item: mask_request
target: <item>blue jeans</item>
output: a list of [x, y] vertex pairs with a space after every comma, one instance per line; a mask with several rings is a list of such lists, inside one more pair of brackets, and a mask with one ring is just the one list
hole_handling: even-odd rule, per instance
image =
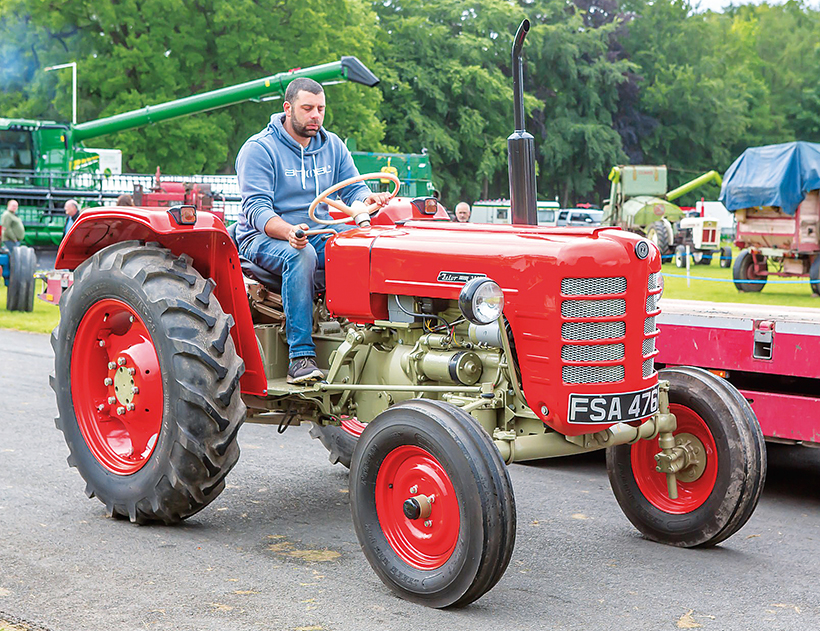
[[[308, 245], [301, 250], [293, 248], [287, 241], [271, 238], [264, 234], [258, 233], [243, 240], [239, 249], [241, 255], [272, 273], [282, 277], [282, 287], [281, 292], [286, 322], [286, 337], [289, 348], [289, 359], [316, 355], [315, 345], [312, 339], [313, 319], [314, 278], [317, 270], [325, 268], [325, 235], [315, 235], [308, 237]], [[353, 228], [349, 226], [332, 226], [338, 232]]]

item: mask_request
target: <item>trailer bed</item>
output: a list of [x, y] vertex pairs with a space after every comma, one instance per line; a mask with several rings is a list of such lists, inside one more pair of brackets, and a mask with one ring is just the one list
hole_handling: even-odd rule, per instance
[[658, 365], [693, 365], [717, 372], [734, 384], [750, 402], [758, 417], [765, 436], [770, 440], [804, 443], [813, 446], [820, 446], [820, 309], [798, 308], [676, 300], [661, 300], [662, 312], [657, 321], [661, 334], [657, 344], [659, 355], [655, 358]]

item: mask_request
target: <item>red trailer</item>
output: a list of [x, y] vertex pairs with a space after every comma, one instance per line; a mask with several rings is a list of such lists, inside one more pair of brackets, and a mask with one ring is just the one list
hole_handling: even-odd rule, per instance
[[725, 378], [735, 386], [752, 405], [767, 440], [820, 447], [820, 309], [675, 300], [662, 300], [658, 326], [661, 332], [657, 346], [659, 351], [656, 363], [665, 366], [688, 365], [702, 367]]

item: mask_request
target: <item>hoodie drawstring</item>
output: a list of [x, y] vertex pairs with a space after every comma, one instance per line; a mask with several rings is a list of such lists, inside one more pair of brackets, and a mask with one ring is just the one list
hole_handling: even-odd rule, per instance
[[312, 157], [313, 159], [314, 175], [315, 183], [316, 197], [320, 196], [319, 195], [318, 171], [317, 169], [315, 153]]
[[304, 154], [304, 147], [300, 145], [301, 157], [302, 168], [301, 171], [301, 178], [302, 188], [304, 191], [305, 187], [305, 177]]

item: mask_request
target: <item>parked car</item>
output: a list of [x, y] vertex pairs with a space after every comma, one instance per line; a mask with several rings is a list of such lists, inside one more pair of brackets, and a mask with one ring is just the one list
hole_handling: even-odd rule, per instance
[[555, 225], [560, 226], [569, 226], [573, 227], [584, 226], [596, 226], [600, 225], [603, 217], [603, 211], [595, 209], [572, 208], [570, 209], [563, 209], [558, 212], [557, 220]]

